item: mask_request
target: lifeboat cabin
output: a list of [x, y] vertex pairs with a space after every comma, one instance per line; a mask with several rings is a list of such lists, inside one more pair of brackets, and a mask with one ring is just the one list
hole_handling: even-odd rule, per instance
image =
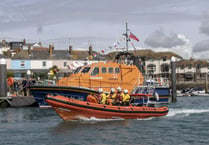
[[94, 63], [90, 65], [84, 65], [86, 66], [79, 67], [75, 70], [73, 74], [68, 77], [63, 78], [57, 82], [58, 87], [59, 86], [67, 86], [80, 87], [84, 87], [93, 89], [97, 90], [98, 88], [102, 87], [104, 91], [110, 91], [110, 88], [115, 88], [115, 89], [119, 86], [123, 88], [124, 89], [128, 89], [129, 93], [130, 92], [138, 86], [143, 84], [143, 76], [137, 67], [138, 66], [132, 65], [127, 65], [123, 63], [109, 62], [97, 62], [99, 63]]

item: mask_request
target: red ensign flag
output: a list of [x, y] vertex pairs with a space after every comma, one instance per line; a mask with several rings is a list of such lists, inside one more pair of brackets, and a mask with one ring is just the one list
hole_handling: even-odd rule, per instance
[[129, 38], [133, 39], [137, 41], [139, 41], [139, 40], [135, 35], [130, 32]]

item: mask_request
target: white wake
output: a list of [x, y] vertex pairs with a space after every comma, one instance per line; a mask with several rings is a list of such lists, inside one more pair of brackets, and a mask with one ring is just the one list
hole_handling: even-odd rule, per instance
[[165, 116], [170, 117], [172, 117], [180, 115], [183, 116], [188, 116], [192, 114], [198, 114], [205, 113], [209, 112], [209, 109], [169, 109], [169, 111], [167, 115]]

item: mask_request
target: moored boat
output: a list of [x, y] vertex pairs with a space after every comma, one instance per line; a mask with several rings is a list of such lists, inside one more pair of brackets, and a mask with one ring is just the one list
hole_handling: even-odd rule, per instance
[[[170, 95], [171, 95], [169, 86], [166, 82], [168, 81], [164, 81], [163, 78], [159, 78], [161, 79], [156, 79], [159, 80], [161, 81], [155, 81], [157, 80], [155, 79], [148, 79], [144, 80], [144, 81], [143, 85], [138, 86], [132, 93], [131, 95], [133, 96], [137, 96], [137, 94], [148, 94], [152, 96], [156, 94], [157, 93], [159, 97], [159, 100], [156, 102], [163, 103], [168, 103], [169, 101]], [[147, 102], [147, 98], [143, 98], [140, 96], [138, 97], [137, 97], [135, 102], [137, 102], [141, 104], [141, 103], [145, 103]]]
[[130, 106], [132, 105], [126, 106], [121, 106], [105, 105], [96, 103], [69, 98], [62, 96], [59, 95], [55, 96], [47, 95], [46, 100], [46, 102], [52, 106], [52, 107], [62, 119], [67, 121], [72, 120], [78, 120], [82, 117], [90, 118], [93, 117], [101, 119], [139, 119], [151, 117], [158, 117], [167, 115], [168, 111], [168, 107], [149, 107], [148, 105], [142, 106]]

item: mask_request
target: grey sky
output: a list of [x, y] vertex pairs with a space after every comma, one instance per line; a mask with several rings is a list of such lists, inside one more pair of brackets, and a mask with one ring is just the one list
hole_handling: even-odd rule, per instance
[[[30, 42], [36, 42], [40, 41], [47, 46], [51, 43], [55, 44], [55, 49], [67, 49], [70, 42], [73, 46], [73, 48], [87, 48], [90, 42], [93, 44], [93, 49], [98, 51], [103, 50], [109, 51], [107, 47], [112, 46], [120, 40], [125, 30], [125, 22], [128, 21], [130, 30], [140, 39], [140, 42], [133, 41], [134, 45], [139, 49], [149, 48], [158, 51], [172, 51], [186, 58], [192, 57], [199, 58], [203, 58], [201, 53], [204, 49], [204, 53], [209, 51], [209, 44], [204, 43], [203, 49], [199, 49], [197, 44], [209, 39], [209, 4], [208, 0], [171, 0], [173, 1], [165, 0], [97, 0], [20, 0], [2, 0], [0, 4], [0, 38], [10, 41], [14, 40], [17, 41], [25, 39]], [[124, 47], [121, 42], [119, 47]], [[208, 59], [208, 55], [203, 57]]]

